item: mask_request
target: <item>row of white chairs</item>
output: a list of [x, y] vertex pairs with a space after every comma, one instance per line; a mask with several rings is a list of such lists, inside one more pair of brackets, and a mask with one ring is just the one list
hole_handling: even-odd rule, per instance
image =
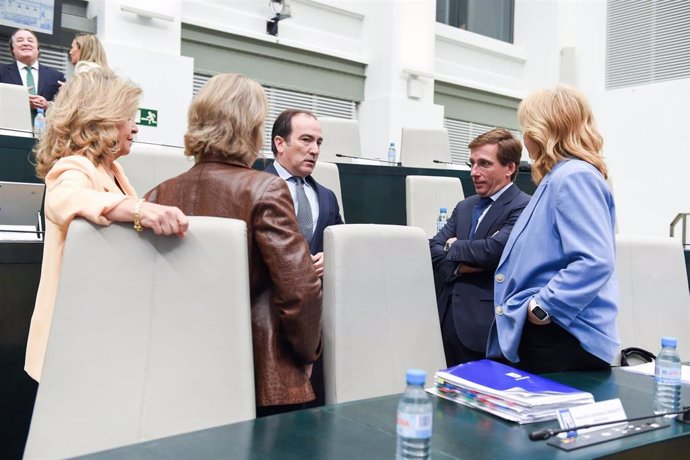
[[[435, 223], [440, 207], [447, 207], [449, 214], [457, 203], [465, 197], [460, 179], [450, 177], [420, 176], [407, 176], [406, 181], [406, 197], [407, 225], [421, 227], [430, 237], [436, 234]], [[139, 194], [143, 195], [158, 184], [187, 170], [194, 164], [193, 158], [184, 155], [183, 148], [135, 142], [129, 155], [122, 157], [118, 160], [125, 170], [129, 180]], [[340, 205], [341, 215], [346, 220], [343, 204], [338, 165], [321, 158], [312, 174], [315, 180], [333, 191]]]
[[[126, 223], [100, 227], [79, 219], [72, 222], [65, 248], [63, 267], [44, 367], [25, 452], [25, 458], [64, 458], [253, 418], [255, 414], [246, 232], [244, 221], [192, 216], [188, 235], [182, 239], [135, 233]], [[327, 229], [324, 238], [325, 263], [323, 313], [324, 375], [327, 404], [400, 393], [404, 389], [406, 368], [425, 368], [429, 377], [445, 366], [426, 234], [413, 227], [381, 225], [339, 225]]]
[[[402, 127], [399, 160], [403, 166], [417, 168], [446, 169], [452, 162], [448, 132], [446, 128], [414, 128]], [[339, 163], [349, 163], [353, 160], [349, 157], [362, 157], [362, 149], [358, 121], [356, 120], [327, 117], [320, 117], [319, 119], [324, 140], [320, 152], [320, 161]], [[337, 154], [346, 155], [348, 157], [337, 157]]]

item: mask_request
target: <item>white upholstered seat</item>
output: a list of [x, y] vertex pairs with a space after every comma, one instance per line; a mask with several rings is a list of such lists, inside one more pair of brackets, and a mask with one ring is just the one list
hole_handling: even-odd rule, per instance
[[172, 146], [135, 142], [129, 154], [121, 157], [117, 160], [124, 169], [127, 177], [139, 196], [143, 196], [150, 190], [162, 182], [170, 178], [175, 177], [191, 168], [194, 164], [194, 158], [184, 155], [184, 149]]
[[0, 83], [0, 113], [0, 130], [9, 130], [2, 134], [15, 135], [20, 135], [22, 132], [29, 136], [32, 132], [32, 122], [27, 90], [25, 86], [6, 83]]
[[429, 176], [406, 176], [406, 203], [407, 225], [422, 228], [429, 238], [435, 236], [437, 232], [436, 223], [441, 208], [446, 207], [449, 218], [457, 203], [465, 198], [460, 178]]
[[319, 117], [319, 121], [322, 131], [323, 142], [320, 149], [320, 161], [346, 163], [351, 163], [352, 159], [349, 158], [337, 157], [336, 154], [340, 154], [357, 157], [361, 157], [361, 144], [359, 128], [357, 120], [328, 117]]
[[328, 188], [333, 191], [337, 199], [340, 209], [340, 213], [343, 220], [345, 220], [345, 215], [343, 205], [341, 189], [339, 172], [337, 164], [319, 160], [312, 174], [313, 178], [320, 184]]
[[677, 240], [664, 237], [647, 237], [627, 236], [618, 234], [616, 238], [616, 269], [621, 298], [617, 324], [621, 340], [621, 348], [638, 347], [645, 349], [655, 354], [661, 349], [661, 336], [675, 336], [678, 340], [678, 350], [682, 359], [686, 360], [690, 358], [690, 296], [683, 249]]
[[427, 384], [435, 372], [445, 366], [434, 288], [428, 240], [422, 229], [403, 226], [364, 224], [346, 224], [327, 228], [324, 235], [324, 307], [323, 322], [325, 395], [327, 403], [337, 403], [398, 393], [405, 389], [405, 370], [412, 367], [427, 370]]
[[[448, 164], [451, 160], [450, 146], [448, 136], [448, 132], [446, 128], [429, 129], [415, 128], [402, 128], [401, 149], [400, 153], [402, 165], [406, 167], [427, 168], [446, 169]], [[443, 163], [434, 163], [434, 159]]]
[[65, 247], [64, 260], [47, 352], [25, 452], [25, 459], [64, 458], [253, 418], [255, 409], [246, 232], [244, 221], [207, 217], [191, 217], [188, 234], [184, 238], [155, 236], [152, 232], [135, 233], [130, 224], [113, 224], [105, 228], [77, 218], [71, 225]]

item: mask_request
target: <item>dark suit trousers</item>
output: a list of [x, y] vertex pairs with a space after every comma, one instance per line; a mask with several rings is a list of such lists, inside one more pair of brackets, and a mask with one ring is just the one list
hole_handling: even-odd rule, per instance
[[455, 328], [452, 301], [453, 296], [451, 291], [448, 296], [447, 303], [444, 316], [441, 320], [441, 331], [447, 367], [451, 367], [463, 363], [478, 360], [485, 358], [485, 351], [477, 352], [466, 347], [459, 338]]
[[520, 362], [506, 364], [536, 374], [569, 371], [596, 371], [609, 369], [610, 365], [583, 349], [578, 340], [563, 328], [553, 322], [547, 325], [535, 325], [526, 320], [518, 350]]

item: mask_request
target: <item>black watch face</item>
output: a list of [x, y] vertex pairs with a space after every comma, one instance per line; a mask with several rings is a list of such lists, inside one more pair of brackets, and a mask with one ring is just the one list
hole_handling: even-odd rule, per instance
[[547, 318], [548, 314], [539, 306], [535, 306], [532, 310], [532, 312], [539, 320], [543, 320]]

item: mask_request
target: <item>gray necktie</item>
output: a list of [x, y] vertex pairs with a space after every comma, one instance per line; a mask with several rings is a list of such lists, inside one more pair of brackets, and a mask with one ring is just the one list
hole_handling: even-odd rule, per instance
[[299, 224], [301, 232], [308, 243], [311, 241], [313, 234], [313, 223], [310, 203], [306, 195], [304, 188], [304, 179], [294, 176], [291, 179], [296, 185], [297, 213], [297, 220]]

